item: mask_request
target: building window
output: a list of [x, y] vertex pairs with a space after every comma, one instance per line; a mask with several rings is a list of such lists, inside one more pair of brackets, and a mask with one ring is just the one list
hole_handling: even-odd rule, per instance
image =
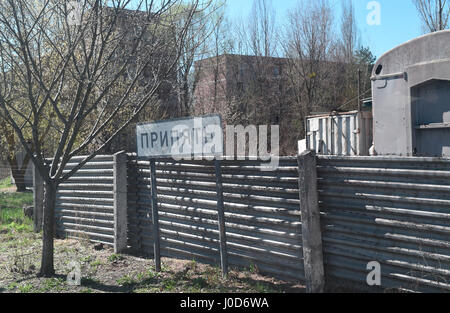
[[280, 74], [280, 68], [279, 67], [275, 67], [274, 70], [274, 76], [279, 76]]
[[243, 78], [248, 70], [248, 65], [244, 63], [242, 64], [238, 64], [238, 74], [241, 79]]
[[242, 94], [244, 91], [244, 86], [243, 82], [238, 82], [237, 85], [237, 90], [239, 94]]

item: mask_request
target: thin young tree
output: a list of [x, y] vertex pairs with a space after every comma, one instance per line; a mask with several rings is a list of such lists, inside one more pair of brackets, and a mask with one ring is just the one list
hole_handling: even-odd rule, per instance
[[338, 46], [338, 56], [336, 59], [337, 63], [334, 66], [337, 70], [336, 74], [342, 73], [340, 76], [343, 86], [340, 87], [343, 92], [343, 95], [346, 102], [350, 99], [355, 99], [355, 101], [349, 101], [353, 108], [358, 108], [358, 73], [359, 69], [356, 63], [355, 53], [359, 44], [359, 32], [356, 21], [355, 12], [352, 0], [343, 0], [342, 5], [342, 13], [340, 27], [340, 38]]
[[239, 54], [249, 55], [250, 56], [235, 57], [233, 61], [235, 64], [235, 75], [234, 79], [238, 82], [242, 83], [236, 92], [236, 96], [232, 105], [230, 112], [235, 118], [235, 123], [254, 124], [271, 124], [272, 119], [278, 124], [277, 118], [271, 118], [279, 115], [279, 110], [281, 106], [280, 95], [273, 91], [278, 90], [281, 79], [281, 72], [280, 65], [275, 58], [279, 52], [279, 45], [278, 30], [276, 20], [276, 13], [271, 0], [254, 0], [250, 14], [246, 19], [241, 20], [236, 29], [235, 45]]
[[[180, 70], [178, 73], [178, 82], [177, 86], [179, 107], [179, 115], [184, 116], [192, 113], [195, 90], [196, 90], [199, 77], [200, 70], [194, 71], [194, 65], [197, 60], [200, 60], [211, 54], [210, 49], [211, 41], [214, 41], [214, 37], [224, 20], [224, 1], [221, 0], [214, 3], [209, 9], [198, 13], [194, 16], [193, 21], [187, 31], [187, 39], [182, 51], [180, 58]], [[180, 23], [184, 20], [180, 18]]]
[[[231, 25], [222, 12], [219, 12], [213, 16], [211, 20], [215, 26], [212, 31], [211, 35], [205, 43], [205, 52], [202, 59], [196, 60], [195, 65], [195, 71], [193, 75], [193, 92], [195, 100], [195, 105], [193, 109], [193, 114], [217, 113], [221, 113], [225, 119], [227, 106], [229, 105], [219, 102], [219, 93], [226, 94], [226, 86], [222, 85], [220, 77], [225, 74], [225, 70], [221, 64], [221, 56], [231, 52], [234, 41], [231, 37], [230, 31]], [[200, 80], [205, 80], [205, 76], [211, 75], [212, 72], [212, 87], [210, 85], [212, 97], [206, 99], [202, 97], [201, 92], [197, 88]]]
[[450, 3], [446, 0], [413, 0], [423, 24], [423, 28], [424, 32], [434, 32], [447, 29], [449, 27], [450, 7]]
[[[26, 0], [5, 0], [0, 2], [0, 49], [2, 53], [2, 70], [14, 78], [2, 82], [0, 92], [0, 117], [13, 128], [23, 147], [27, 152], [44, 182], [43, 245], [40, 275], [47, 277], [54, 275], [54, 231], [56, 192], [59, 185], [70, 177], [102, 151], [104, 147], [130, 125], [142, 111], [158, 101], [158, 93], [165, 84], [173, 80], [193, 17], [210, 5], [210, 1], [192, 0], [184, 7], [182, 24], [177, 17], [180, 11], [172, 8], [187, 1], [175, 0], [148, 1], [144, 0], [83, 0], [76, 2], [61, 0], [30, 1]], [[112, 124], [116, 127], [110, 137], [70, 170], [64, 170], [72, 158], [86, 152], [97, 136]], [[53, 155], [46, 155], [41, 142], [42, 130], [53, 114], [53, 123], [57, 125], [50, 136], [56, 143]], [[14, 99], [18, 85], [26, 89], [19, 109]], [[30, 140], [34, 147], [33, 152], [29, 145]], [[122, 123], [114, 124], [118, 119]], [[45, 160], [50, 157], [51, 163]]]
[[276, 22], [275, 24], [276, 16], [276, 12], [273, 8], [271, 0], [254, 0], [247, 27], [248, 31], [247, 39], [251, 51], [253, 55], [266, 57], [273, 56], [277, 53]]
[[333, 24], [334, 16], [329, 1], [325, 0], [302, 0], [288, 15], [285, 31], [285, 37], [283, 41], [285, 54], [289, 60], [290, 68], [288, 74], [295, 96], [298, 105], [303, 119], [313, 111], [318, 109], [325, 103], [323, 99], [328, 88], [329, 77], [333, 69], [330, 65], [331, 57], [331, 52], [335, 46], [335, 42], [333, 36]]

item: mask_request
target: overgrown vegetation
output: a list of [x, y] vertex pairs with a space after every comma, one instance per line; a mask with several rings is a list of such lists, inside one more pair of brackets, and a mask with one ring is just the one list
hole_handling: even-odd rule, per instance
[[[124, 292], [129, 293], [222, 293], [236, 292], [263, 293], [303, 292], [302, 286], [284, 282], [242, 269], [231, 269], [229, 275], [226, 279], [222, 277], [220, 268], [192, 261], [163, 258], [163, 270], [159, 273], [155, 271], [153, 260], [126, 255], [118, 255], [113, 253], [112, 249], [105, 249], [97, 252], [91, 244], [75, 240], [56, 240], [55, 245], [55, 258], [56, 278], [46, 278], [38, 277], [40, 242], [40, 235], [29, 232], [12, 232], [7, 234], [0, 234], [0, 292], [25, 293], [65, 293], [69, 292], [82, 293]], [[68, 264], [72, 261], [77, 261], [81, 266], [81, 286], [72, 286], [67, 283], [66, 278], [69, 271]]]
[[7, 178], [0, 180], [0, 192], [3, 189], [5, 189], [13, 187], [12, 183], [11, 185], [11, 180], [8, 176]]
[[24, 216], [22, 210], [23, 206], [27, 206], [32, 205], [33, 201], [33, 193], [16, 193], [2, 192], [2, 189], [9, 188], [9, 186], [5, 180], [0, 182], [0, 232], [9, 232], [14, 230], [19, 232], [32, 230], [32, 220], [29, 218]]
[[[156, 273], [153, 260], [113, 253], [112, 249], [108, 248], [96, 252], [93, 245], [83, 240], [56, 240], [55, 245], [55, 262], [56, 276], [51, 278], [44, 278], [38, 277], [38, 270], [40, 266], [41, 235], [33, 232], [31, 220], [23, 216], [22, 206], [32, 204], [32, 193], [5, 193], [0, 191], [0, 292], [27, 293], [60, 293], [71, 292], [84, 293], [117, 292], [142, 293], [179, 292], [204, 293], [227, 292], [283, 292], [290, 291], [299, 292], [303, 291], [302, 286], [297, 286], [260, 275], [256, 267], [252, 264], [247, 270], [237, 269], [232, 269], [227, 279], [222, 278], [221, 271], [218, 266], [212, 266], [199, 263], [195, 260], [186, 261], [163, 258], [162, 272]], [[69, 271], [69, 264], [73, 261], [79, 262], [82, 275], [81, 286], [70, 286], [66, 280]]]

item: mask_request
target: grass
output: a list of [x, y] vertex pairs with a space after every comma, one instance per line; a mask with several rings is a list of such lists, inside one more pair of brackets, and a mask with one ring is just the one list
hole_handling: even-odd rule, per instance
[[48, 278], [46, 279], [45, 279], [39, 291], [44, 292], [58, 292], [63, 290], [66, 285], [65, 281], [61, 278]]
[[30, 293], [34, 291], [34, 286], [30, 283], [25, 283], [27, 284], [20, 285], [18, 288], [21, 294], [22, 293]]
[[122, 286], [126, 286], [135, 284], [138, 282], [135, 279], [128, 275], [125, 275], [116, 280], [117, 284]]
[[16, 231], [20, 232], [30, 230], [32, 229], [32, 220], [29, 218], [24, 216], [22, 210], [23, 206], [28, 206], [33, 204], [33, 193], [15, 193], [1, 192], [0, 188], [0, 230], [12, 231]]
[[116, 262], [124, 259], [124, 257], [122, 255], [118, 254], [113, 254], [109, 256], [108, 259], [109, 262]]
[[15, 186], [11, 183], [11, 179], [8, 177], [7, 178], [0, 180], [0, 191], [1, 189], [5, 189], [10, 188]]
[[[222, 278], [220, 267], [201, 264], [194, 260], [188, 261], [169, 259], [164, 259], [162, 263], [162, 272], [156, 272], [153, 260], [114, 253], [111, 248], [106, 248], [100, 251], [96, 251], [93, 245], [75, 240], [55, 240], [55, 269], [58, 275], [53, 278], [42, 278], [37, 275], [40, 265], [40, 258], [42, 242], [41, 234], [33, 232], [32, 220], [23, 216], [22, 206], [32, 205], [33, 195], [29, 193], [14, 193], [1, 189], [8, 184], [1, 180], [0, 187], [0, 292], [32, 293], [73, 292], [86, 293], [109, 292], [153, 293], [158, 292], [191, 292], [195, 293], [208, 292], [283, 292], [273, 282], [260, 281], [261, 277], [256, 277], [257, 268], [253, 266], [248, 269], [232, 271], [227, 279]], [[66, 283], [67, 265], [72, 259], [80, 263], [82, 273], [81, 286], [72, 286]]]

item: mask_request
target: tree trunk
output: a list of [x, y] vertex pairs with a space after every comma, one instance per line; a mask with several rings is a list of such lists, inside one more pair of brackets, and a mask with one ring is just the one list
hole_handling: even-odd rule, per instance
[[30, 157], [27, 153], [23, 158], [21, 166], [19, 166], [19, 162], [16, 154], [15, 153], [12, 157], [8, 157], [7, 159], [11, 169], [11, 174], [14, 179], [14, 182], [16, 186], [17, 192], [27, 192], [26, 187], [25, 178], [27, 169], [30, 162]]
[[54, 265], [54, 224], [55, 218], [54, 218], [56, 195], [56, 187], [54, 183], [50, 183], [46, 182], [44, 188], [45, 192], [44, 197], [43, 220], [43, 244], [42, 259], [41, 266], [40, 275], [44, 277], [51, 277], [55, 274]]
[[17, 192], [24, 192], [26, 191], [25, 180], [25, 172], [22, 172], [18, 164], [18, 161], [15, 155], [12, 157], [8, 157], [7, 160], [9, 164], [11, 171], [11, 176], [13, 177], [17, 190]]
[[15, 168], [11, 168], [11, 173], [14, 179], [14, 182], [16, 186], [17, 192], [26, 192], [25, 175], [25, 171]]

